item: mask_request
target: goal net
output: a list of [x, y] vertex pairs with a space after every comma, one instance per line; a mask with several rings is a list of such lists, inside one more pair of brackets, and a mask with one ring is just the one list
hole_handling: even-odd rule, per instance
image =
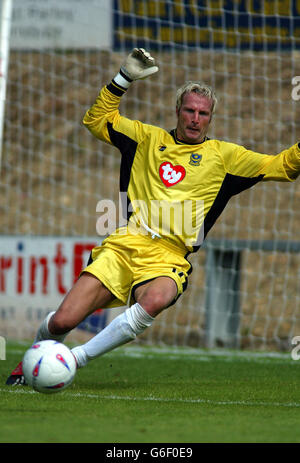
[[[82, 125], [83, 115], [94, 101], [101, 87], [109, 82], [130, 50], [136, 46], [151, 50], [161, 69], [155, 76], [132, 85], [123, 99], [120, 109], [123, 115], [171, 130], [176, 123], [175, 90], [187, 80], [202, 80], [215, 88], [219, 102], [208, 137], [234, 142], [261, 153], [275, 154], [297, 142], [300, 128], [300, 76], [300, 22], [300, 3], [295, 0], [210, 0], [113, 0], [14, 0], [9, 42], [9, 60], [3, 128], [0, 193], [0, 335], [7, 338], [30, 339], [47, 311], [56, 309], [86, 261], [92, 246], [102, 241], [96, 230], [98, 201], [108, 198], [118, 203], [119, 151], [95, 139]], [[268, 350], [290, 350], [292, 337], [300, 334], [300, 268], [299, 264], [300, 238], [300, 182], [290, 183], [261, 183], [233, 198], [209, 235], [203, 248], [189, 258], [193, 268], [188, 287], [175, 306], [162, 313], [138, 342], [178, 346], [209, 347], [218, 346]], [[86, 339], [118, 313], [118, 308], [109, 311], [100, 311], [72, 334], [74, 340]]]

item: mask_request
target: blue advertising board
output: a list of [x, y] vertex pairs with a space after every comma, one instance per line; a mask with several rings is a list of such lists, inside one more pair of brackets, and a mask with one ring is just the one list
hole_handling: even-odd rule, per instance
[[264, 51], [279, 51], [300, 49], [300, 0], [183, 0], [179, 1], [141, 0], [114, 0], [113, 17], [113, 46], [115, 50], [130, 49], [135, 46], [149, 48], [153, 50], [167, 50], [171, 48], [183, 49], [192, 48], [241, 50]]

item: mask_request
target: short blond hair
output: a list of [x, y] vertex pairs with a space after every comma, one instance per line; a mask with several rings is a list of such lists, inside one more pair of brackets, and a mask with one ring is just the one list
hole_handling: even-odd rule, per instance
[[181, 107], [183, 100], [184, 95], [188, 93], [194, 92], [211, 100], [212, 102], [211, 110], [213, 115], [215, 111], [217, 103], [217, 98], [212, 88], [208, 85], [203, 82], [199, 81], [188, 81], [182, 86], [177, 90], [176, 97], [176, 109], [179, 111]]

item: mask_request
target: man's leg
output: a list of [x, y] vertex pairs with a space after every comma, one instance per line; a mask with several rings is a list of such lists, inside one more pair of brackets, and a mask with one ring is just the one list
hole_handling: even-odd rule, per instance
[[154, 318], [174, 300], [177, 294], [177, 287], [175, 282], [171, 278], [165, 277], [160, 277], [138, 287], [135, 292], [135, 298], [137, 302], [120, 315], [115, 318], [107, 327], [82, 346], [75, 347], [72, 351], [77, 361], [77, 366], [82, 367], [86, 365], [88, 361], [104, 354], [132, 340], [152, 324]]
[[[114, 298], [110, 291], [103, 285], [99, 279], [88, 273], [84, 273], [77, 281], [68, 294], [67, 294], [58, 310], [47, 315], [39, 328], [34, 341], [38, 341], [52, 339], [62, 342], [68, 333], [74, 328], [90, 314], [102, 306], [104, 306]], [[22, 368], [22, 362], [17, 366], [13, 371], [5, 383], [9, 385], [25, 384]]]
[[85, 318], [96, 310], [107, 305], [107, 304], [115, 298], [108, 289], [104, 286], [100, 280], [88, 272], [82, 274], [68, 294], [58, 309], [54, 314], [49, 321], [48, 327], [50, 332], [56, 335], [66, 334], [79, 325]]
[[166, 308], [173, 302], [177, 295], [177, 286], [175, 282], [172, 278], [168, 277], [159, 277], [147, 283], [136, 288], [135, 293], [135, 298], [137, 302], [141, 304], [141, 305], [147, 313], [153, 317], [155, 317], [162, 311]]

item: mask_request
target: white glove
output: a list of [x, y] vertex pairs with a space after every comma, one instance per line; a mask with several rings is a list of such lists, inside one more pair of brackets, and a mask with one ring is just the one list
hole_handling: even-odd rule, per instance
[[143, 79], [157, 72], [159, 69], [155, 64], [155, 60], [150, 54], [142, 48], [134, 48], [132, 52], [130, 53], [121, 67], [121, 71], [131, 80]]

